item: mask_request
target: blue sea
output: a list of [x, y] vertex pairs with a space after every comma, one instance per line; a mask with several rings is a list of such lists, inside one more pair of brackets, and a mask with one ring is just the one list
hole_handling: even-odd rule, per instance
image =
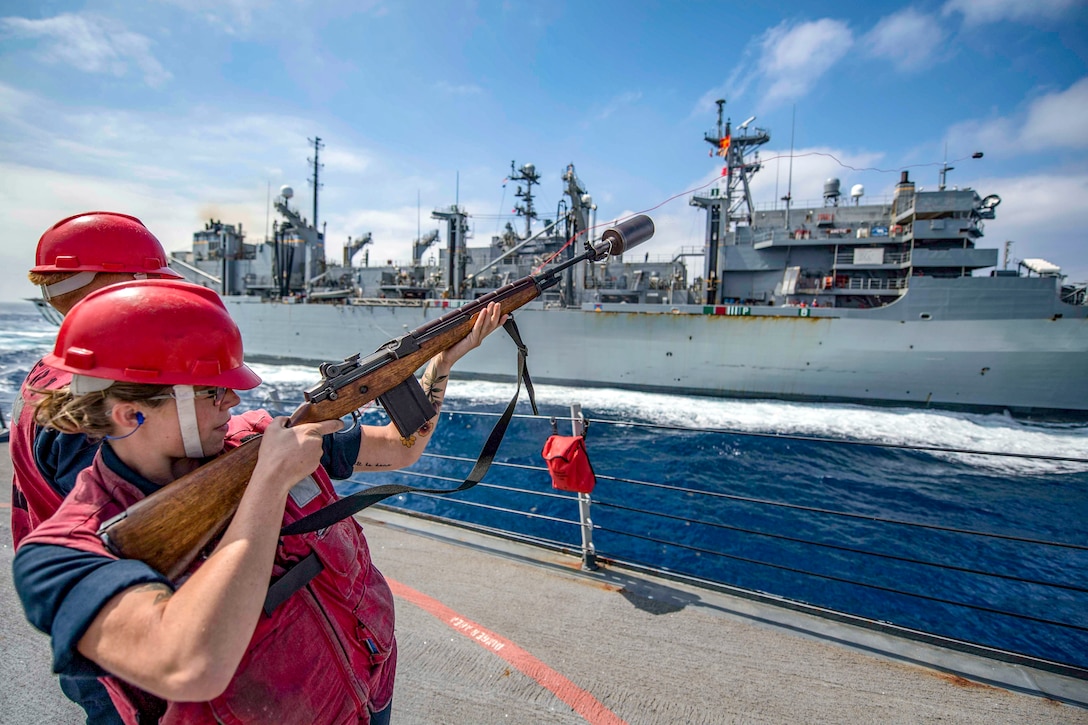
[[[1088, 424], [1026, 421], [1003, 416], [912, 409], [669, 396], [613, 390], [537, 386], [541, 416], [533, 416], [524, 396], [484, 486], [447, 498], [407, 495], [388, 500], [394, 506], [578, 547], [577, 502], [552, 490], [539, 453], [556, 417], [560, 433], [569, 434], [569, 405], [578, 403], [591, 422], [587, 442], [598, 483], [593, 495], [596, 548], [601, 557], [651, 566], [921, 631], [1079, 667], [1088, 667], [1088, 441]], [[454, 487], [468, 473], [496, 418], [514, 392], [514, 384], [456, 380], [456, 368], [442, 420], [426, 457], [410, 471], [346, 482], [344, 493], [372, 483], [400, 482], [423, 487]], [[0, 303], [0, 410], [6, 418], [26, 370], [51, 346], [55, 331], [28, 303]], [[319, 376], [311, 366], [253, 365], [266, 382], [243, 397], [243, 406], [291, 409]], [[364, 413], [364, 422], [384, 422], [379, 408]]]

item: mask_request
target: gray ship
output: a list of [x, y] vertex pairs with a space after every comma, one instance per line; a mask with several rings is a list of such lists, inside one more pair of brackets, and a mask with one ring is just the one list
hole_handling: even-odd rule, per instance
[[[719, 101], [717, 126], [704, 137], [725, 161], [721, 182], [689, 200], [707, 212], [703, 244], [656, 261], [641, 253], [568, 269], [561, 283], [516, 313], [535, 382], [679, 394], [940, 407], [1053, 417], [1088, 414], [1088, 310], [1084, 285], [1066, 284], [1058, 266], [1037, 258], [999, 266], [998, 249], [977, 247], [986, 220], [995, 218], [1000, 197], [945, 185], [946, 163], [935, 191], [920, 190], [904, 171], [891, 199], [864, 203], [860, 184], [844, 200], [837, 178], [826, 181], [821, 203], [793, 206], [790, 195], [767, 209], [751, 199], [750, 180], [760, 169], [759, 147], [771, 140], [767, 130], [724, 120]], [[318, 363], [370, 351], [463, 303], [531, 273], [545, 263], [572, 257], [585, 238], [596, 234], [595, 205], [571, 165], [563, 173], [564, 192], [553, 219], [540, 219], [533, 198], [540, 177], [533, 165], [510, 163], [525, 233], [510, 224], [486, 246], [470, 246], [468, 213], [457, 205], [432, 212], [440, 227], [414, 240], [410, 265], [370, 265], [370, 234], [349, 240], [338, 263], [326, 260], [324, 234], [291, 206], [292, 190], [285, 186], [274, 204], [281, 217], [270, 240], [249, 244], [241, 226], [212, 221], [194, 235], [192, 250], [173, 253], [172, 265], [192, 281], [219, 290], [242, 331], [247, 352], [254, 360]], [[515, 371], [515, 351], [503, 335], [486, 340], [487, 353], [469, 356], [457, 366], [461, 376], [512, 381]], [[444, 236], [445, 248], [429, 251]], [[313, 161], [316, 184], [318, 140]]]

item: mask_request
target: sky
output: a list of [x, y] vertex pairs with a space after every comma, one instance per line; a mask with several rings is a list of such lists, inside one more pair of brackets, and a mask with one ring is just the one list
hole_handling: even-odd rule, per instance
[[735, 125], [747, 120], [770, 133], [752, 189], [756, 205], [770, 205], [789, 191], [796, 202], [820, 199], [825, 179], [839, 178], [844, 192], [861, 183], [871, 202], [889, 197], [903, 170], [922, 188], [936, 188], [941, 167], [947, 163], [947, 184], [1003, 199], [979, 246], [1010, 247], [1011, 261], [1040, 257], [1060, 266], [1071, 281], [1088, 281], [1088, 4], [1085, 0], [960, 0], [862, 3], [649, 1], [193, 0], [92, 0], [84, 2], [6, 0], [0, 7], [0, 211], [7, 231], [0, 247], [0, 301], [36, 296], [26, 277], [40, 235], [60, 218], [95, 209], [129, 213], [142, 219], [169, 251], [184, 250], [209, 218], [242, 225], [250, 242], [263, 240], [276, 216], [269, 202], [288, 184], [303, 216], [313, 218], [313, 139], [320, 138], [318, 220], [327, 230], [327, 257], [338, 261], [344, 241], [371, 232], [370, 262], [410, 261], [412, 239], [440, 226], [430, 211], [459, 203], [471, 215], [472, 245], [486, 245], [513, 218], [517, 186], [510, 169], [532, 162], [542, 179], [535, 191], [540, 218], [554, 218], [562, 197], [562, 173], [570, 163], [596, 204], [599, 224], [644, 211], [654, 219], [658, 233], [643, 249], [661, 257], [703, 243], [703, 212], [688, 203], [692, 194], [719, 183], [721, 166], [703, 135], [716, 130], [718, 98]]

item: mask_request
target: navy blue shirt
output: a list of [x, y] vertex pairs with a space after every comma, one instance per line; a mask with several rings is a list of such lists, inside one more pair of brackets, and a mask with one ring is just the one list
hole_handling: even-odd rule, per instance
[[67, 496], [72, 490], [79, 472], [90, 466], [100, 444], [99, 440], [92, 440], [81, 434], [64, 433], [52, 429], [37, 427], [33, 452], [36, 465], [46, 482], [62, 497]]
[[[173, 587], [171, 582], [146, 564], [135, 560], [119, 560], [62, 546], [30, 543], [19, 548], [13, 561], [13, 579], [28, 619], [35, 627], [51, 636], [55, 672], [76, 677], [96, 677], [108, 674], [78, 652], [77, 644], [103, 607], [117, 594], [135, 585], [157, 582]], [[357, 427], [324, 437], [322, 464], [332, 479], [344, 479], [352, 475], [361, 439], [361, 429]], [[103, 464], [148, 495], [159, 487], [139, 475], [119, 459], [107, 442], [102, 448]], [[82, 436], [72, 436], [67, 441], [55, 437], [45, 449], [53, 450], [54, 471], [64, 469], [65, 463], [78, 457], [75, 447], [81, 445]]]

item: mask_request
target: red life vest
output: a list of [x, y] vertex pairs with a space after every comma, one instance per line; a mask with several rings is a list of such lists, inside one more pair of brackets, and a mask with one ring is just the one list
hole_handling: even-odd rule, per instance
[[28, 386], [45, 389], [58, 389], [70, 383], [71, 373], [57, 370], [39, 360], [28, 374], [14, 403], [11, 424], [9, 450], [13, 466], [11, 524], [14, 546], [18, 547], [27, 534], [56, 511], [63, 499], [44, 478], [38, 468], [34, 458], [34, 441], [38, 428], [34, 421], [34, 397], [27, 390]]
[[[315, 723], [370, 722], [368, 710], [381, 711], [392, 698], [396, 660], [392, 592], [373, 563], [359, 523], [349, 517], [320, 532], [282, 538], [275, 555], [274, 578], [314, 551], [325, 569], [268, 616], [261, 616], [243, 659], [224, 695], [206, 703], [169, 702], [160, 723]], [[52, 518], [36, 529], [25, 542], [61, 545], [113, 558], [97, 535], [100, 524], [144, 497], [139, 490], [106, 467], [99, 451], [92, 467], [81, 472], [75, 488]], [[327, 474], [321, 467], [291, 491], [284, 518], [285, 525], [337, 499]], [[232, 417], [226, 448], [235, 447], [252, 434], [263, 431], [271, 419], [263, 410]], [[137, 723], [138, 707], [129, 687], [111, 676], [102, 679], [125, 723]], [[197, 562], [186, 576], [201, 565]]]

